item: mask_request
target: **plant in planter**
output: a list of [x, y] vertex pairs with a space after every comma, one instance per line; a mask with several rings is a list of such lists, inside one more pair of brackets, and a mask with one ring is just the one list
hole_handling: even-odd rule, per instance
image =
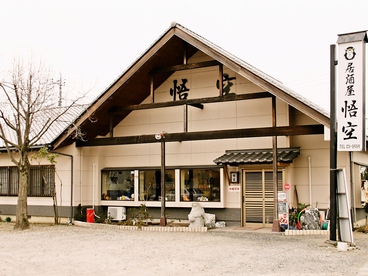
[[141, 227], [144, 225], [148, 225], [148, 221], [146, 220], [151, 220], [153, 219], [149, 214], [147, 206], [145, 204], [141, 204], [139, 208], [132, 208], [128, 210], [128, 215], [127, 224], [136, 225], [139, 227]]
[[289, 223], [290, 229], [298, 229], [298, 221], [299, 213], [306, 208], [310, 206], [308, 203], [308, 205], [306, 204], [298, 203], [298, 204], [297, 208], [293, 208], [289, 209]]

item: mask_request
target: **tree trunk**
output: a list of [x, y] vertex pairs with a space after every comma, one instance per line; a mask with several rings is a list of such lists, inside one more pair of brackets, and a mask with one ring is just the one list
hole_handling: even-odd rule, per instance
[[57, 197], [56, 192], [53, 192], [53, 201], [54, 217], [54, 224], [57, 225], [59, 224], [59, 219], [57, 205]]
[[19, 169], [19, 180], [18, 197], [18, 201], [16, 209], [16, 222], [14, 228], [15, 229], [21, 230], [28, 229], [29, 227], [28, 215], [27, 206], [28, 181], [28, 175], [29, 169], [24, 169], [24, 166], [23, 169]]

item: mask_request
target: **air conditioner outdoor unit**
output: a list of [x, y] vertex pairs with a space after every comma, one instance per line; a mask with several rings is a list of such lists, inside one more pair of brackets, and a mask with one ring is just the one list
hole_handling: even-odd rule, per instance
[[124, 207], [108, 207], [107, 216], [111, 218], [111, 220], [115, 220], [119, 221], [126, 220], [126, 208]]

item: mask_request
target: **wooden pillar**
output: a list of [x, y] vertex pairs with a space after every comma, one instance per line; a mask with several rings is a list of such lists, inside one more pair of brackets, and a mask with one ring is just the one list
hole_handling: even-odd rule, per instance
[[[272, 138], [273, 152], [273, 180], [274, 202], [274, 216], [273, 223], [272, 232], [280, 232], [280, 225], [278, 219], [278, 176], [277, 155], [277, 136], [273, 136]], [[275, 127], [277, 126], [277, 122], [276, 117], [277, 117], [276, 108], [276, 97], [272, 95], [272, 126]]]
[[151, 74], [150, 87], [150, 93], [151, 103], [154, 103], [155, 102], [154, 97], [154, 85], [153, 87], [154, 79], [154, 74]]
[[161, 211], [160, 222], [160, 226], [166, 226], [165, 206], [165, 138], [163, 132], [161, 135]]
[[110, 123], [109, 128], [110, 138], [112, 138], [114, 136], [113, 131], [113, 126], [114, 120], [113, 122], [114, 116], [114, 112], [112, 111], [109, 112], [110, 119]]
[[221, 63], [219, 66], [219, 96], [223, 96], [223, 66]]
[[184, 40], [183, 45], [183, 64], [187, 64], [187, 44]]
[[184, 112], [184, 131], [185, 133], [188, 132], [188, 106], [186, 103], [184, 106], [183, 104]]

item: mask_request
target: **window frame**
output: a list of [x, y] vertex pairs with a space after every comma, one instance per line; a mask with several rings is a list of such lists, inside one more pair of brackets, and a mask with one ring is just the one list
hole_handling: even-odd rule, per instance
[[[182, 169], [209, 169], [218, 168], [220, 176], [220, 200], [215, 202], [216, 201], [201, 201], [200, 204], [205, 208], [225, 208], [225, 175], [223, 166], [209, 165], [202, 165], [200, 166], [186, 166], [174, 167], [172, 166], [164, 168], [167, 170], [174, 170], [175, 175], [175, 179], [174, 183], [175, 187], [175, 201], [165, 201], [165, 206], [171, 208], [169, 207], [180, 208], [191, 208], [193, 203], [192, 201], [184, 202], [186, 201], [181, 201], [180, 194], [180, 185], [181, 181], [180, 176]], [[102, 172], [112, 170], [129, 170], [134, 171], [134, 188], [136, 193], [139, 192], [139, 172], [143, 170], [159, 170], [159, 167], [116, 167], [117, 168], [111, 167], [101, 169], [101, 178], [100, 187], [101, 189], [99, 201], [102, 206], [123, 206], [130, 207], [128, 206], [136, 207], [144, 204], [148, 207], [161, 207], [161, 201], [150, 201], [140, 200], [139, 196], [135, 196], [134, 200], [127, 201], [117, 200], [106, 200], [102, 199]]]
[[[55, 176], [56, 174], [55, 165], [36, 165], [30, 167], [30, 173], [28, 189], [27, 193], [27, 197], [52, 197], [55, 187]], [[3, 179], [7, 181], [5, 191], [3, 187], [0, 188], [0, 196], [18, 196], [19, 188], [19, 171], [18, 167], [14, 166], [8, 166], [4, 167], [0, 167], [0, 183]], [[46, 170], [48, 184], [46, 184], [42, 175], [42, 170]], [[46, 186], [49, 185], [49, 187]]]

